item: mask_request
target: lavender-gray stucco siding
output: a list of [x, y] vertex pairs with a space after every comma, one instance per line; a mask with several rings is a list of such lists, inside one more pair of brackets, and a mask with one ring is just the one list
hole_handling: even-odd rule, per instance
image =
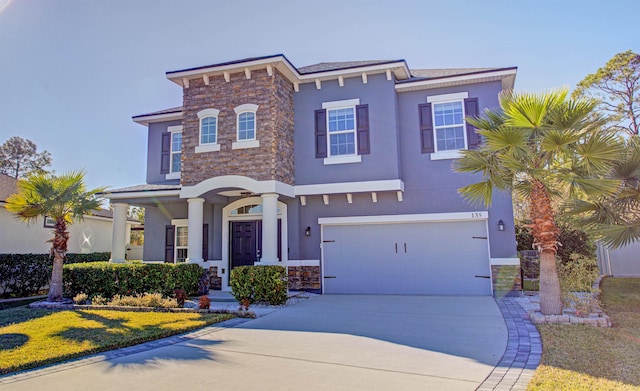
[[179, 183], [179, 180], [171, 180], [167, 181], [165, 178], [165, 174], [161, 174], [161, 153], [162, 133], [167, 132], [169, 126], [180, 126], [182, 123], [181, 119], [176, 121], [173, 121], [157, 123], [150, 123], [148, 129], [147, 162], [146, 183], [150, 184], [173, 183]]
[[[363, 84], [360, 78], [344, 78], [344, 87], [339, 87], [337, 80], [324, 82], [319, 91], [313, 83], [300, 85], [300, 91], [294, 95], [295, 163], [295, 177], [296, 185], [398, 179], [400, 174], [400, 166], [397, 153], [398, 149], [395, 92], [393, 81], [388, 81], [384, 75], [373, 75], [368, 78], [368, 84]], [[330, 165], [324, 165], [322, 158], [315, 158], [315, 126], [314, 111], [323, 108], [321, 103], [353, 99], [360, 98], [360, 104], [367, 104], [369, 108], [369, 129], [371, 152], [367, 155], [362, 155], [362, 163]]]

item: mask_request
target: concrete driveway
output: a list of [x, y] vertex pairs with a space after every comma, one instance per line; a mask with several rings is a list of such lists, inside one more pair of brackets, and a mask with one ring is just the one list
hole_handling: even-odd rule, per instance
[[326, 295], [316, 297], [231, 328], [211, 327], [180, 343], [113, 358], [97, 357], [52, 367], [16, 377], [0, 380], [2, 391], [48, 389], [91, 390], [235, 390], [473, 390], [486, 378], [504, 353], [507, 342], [507, 329], [499, 309], [492, 297], [376, 296], [355, 296]]

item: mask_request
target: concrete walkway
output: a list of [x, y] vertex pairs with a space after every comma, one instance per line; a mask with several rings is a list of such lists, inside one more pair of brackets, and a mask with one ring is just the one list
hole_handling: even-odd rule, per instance
[[248, 390], [318, 390], [393, 389], [412, 390], [437, 389], [448, 390], [509, 389], [503, 379], [512, 377], [503, 375], [497, 383], [490, 381], [500, 375], [500, 369], [510, 359], [511, 331], [495, 301], [488, 297], [368, 296], [323, 295], [312, 298], [253, 320], [236, 319], [184, 335], [105, 353], [0, 379], [2, 390], [24, 390], [48, 388], [74, 390], [120, 390], [127, 389], [148, 390], [171, 389], [178, 387]]

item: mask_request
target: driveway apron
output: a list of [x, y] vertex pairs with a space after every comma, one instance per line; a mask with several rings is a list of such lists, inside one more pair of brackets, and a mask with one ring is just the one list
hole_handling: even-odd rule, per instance
[[485, 380], [503, 356], [507, 343], [507, 328], [497, 304], [491, 297], [322, 295], [315, 297], [257, 319], [244, 322], [234, 320], [225, 327], [214, 326], [173, 339], [174, 344], [150, 343], [0, 379], [1, 390], [61, 389], [72, 390], [160, 390], [187, 387], [191, 389], [256, 390], [474, 390]]

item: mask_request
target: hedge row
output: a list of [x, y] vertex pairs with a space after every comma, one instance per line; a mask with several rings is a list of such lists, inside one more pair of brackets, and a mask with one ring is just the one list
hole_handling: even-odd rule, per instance
[[111, 298], [116, 295], [133, 295], [147, 293], [160, 293], [165, 296], [172, 296], [175, 289], [183, 289], [189, 294], [197, 294], [198, 288], [198, 282], [203, 273], [203, 269], [198, 264], [145, 264], [141, 263], [119, 264], [104, 262], [93, 263], [64, 265], [63, 280], [65, 296], [72, 297], [80, 293], [85, 293], [91, 296], [100, 295], [106, 298]]
[[[0, 254], [0, 297], [23, 297], [36, 294], [48, 285], [51, 274], [52, 259], [49, 254]], [[65, 263], [80, 263], [102, 261], [108, 261], [110, 257], [110, 252], [103, 252], [99, 253], [79, 254], [70, 253], [65, 256]]]
[[286, 270], [283, 266], [262, 265], [258, 266], [243, 266], [234, 268], [231, 272], [230, 281], [230, 285], [235, 299], [242, 303], [251, 304], [255, 302], [266, 302], [272, 305], [278, 305], [285, 304], [287, 300], [287, 275]]

